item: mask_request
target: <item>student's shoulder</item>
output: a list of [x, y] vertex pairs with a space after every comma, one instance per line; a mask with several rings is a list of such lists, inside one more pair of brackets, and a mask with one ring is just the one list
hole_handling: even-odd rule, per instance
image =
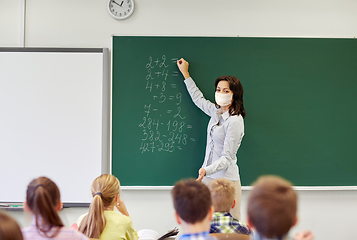
[[238, 233], [247, 235], [251, 234], [251, 230], [246, 224], [235, 218], [228, 212], [220, 212], [218, 213], [213, 215], [214, 217], [212, 222], [211, 223], [211, 231], [215, 224], [217, 228], [216, 232], [220, 231], [222, 233]]
[[[72, 228], [68, 227], [62, 227], [60, 231], [60, 235], [58, 239], [65, 239], [82, 240], [88, 240], [89, 238], [82, 233]], [[73, 236], [70, 238], [65, 238], [68, 236]]]
[[84, 240], [89, 240], [89, 238], [85, 235], [82, 233], [78, 231], [74, 230], [74, 234], [75, 238], [73, 239]]
[[118, 221], [122, 223], [131, 223], [131, 221], [132, 221], [130, 217], [113, 211], [105, 211], [104, 214], [107, 220]]
[[32, 226], [27, 226], [29, 227], [25, 227], [21, 228], [22, 233], [24, 237], [26, 237], [31, 234], [33, 233], [37, 233], [37, 229], [36, 228]]
[[257, 232], [250, 234], [250, 239], [248, 240], [294, 240], [294, 239], [288, 236], [286, 236], [282, 238], [276, 239], [278, 238], [270, 239], [269, 237], [269, 239], [261, 235]]
[[[68, 227], [61, 227], [58, 231], [58, 233], [54, 239], [59, 240], [88, 240], [89, 238], [82, 233], [72, 228]], [[22, 233], [24, 237], [24, 239], [44, 239], [43, 237], [35, 227], [31, 226], [22, 229]], [[52, 228], [54, 229], [51, 229], [50, 234], [53, 234], [56, 230], [57, 232], [56, 228]]]
[[191, 233], [193, 234], [188, 233], [184, 234], [179, 237], [179, 240], [217, 240], [217, 238], [211, 235], [210, 234], [209, 232], [206, 232], [202, 233]]

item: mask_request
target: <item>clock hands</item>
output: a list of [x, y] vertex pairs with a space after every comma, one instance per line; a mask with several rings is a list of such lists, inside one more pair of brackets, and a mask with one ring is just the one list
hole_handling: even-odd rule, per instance
[[116, 4], [121, 7], [122, 7], [122, 5], [124, 1], [121, 2], [121, 4], [117, 3], [116, 1], [112, 0], [112, 2]]
[[[116, 2], [117, 1], [112, 0], [112, 2], [116, 4], [121, 7], [123, 7], [121, 5]], [[122, 3], [123, 3], [123, 2], [122, 1]]]

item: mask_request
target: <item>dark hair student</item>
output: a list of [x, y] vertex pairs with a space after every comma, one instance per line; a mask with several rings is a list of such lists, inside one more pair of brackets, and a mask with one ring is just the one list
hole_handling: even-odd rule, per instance
[[172, 197], [175, 209], [177, 213], [185, 222], [193, 224], [202, 221], [206, 216], [212, 206], [211, 196], [208, 188], [203, 184], [198, 182], [193, 179], [180, 180], [182, 181], [177, 182], [171, 192]]
[[33, 239], [37, 240], [52, 238], [52, 239], [85, 240], [89, 239], [83, 234], [71, 228], [65, 227], [58, 213], [62, 208], [61, 195], [58, 186], [50, 179], [46, 177], [40, 177], [31, 181], [27, 188], [26, 196], [25, 209], [26, 210], [31, 212], [33, 216], [33, 222], [31, 226], [23, 229], [22, 232], [25, 240], [28, 239]]
[[63, 227], [64, 225], [57, 212], [62, 208], [62, 204], [60, 200], [60, 192], [57, 186], [54, 182], [49, 179], [45, 177], [40, 177], [30, 182], [27, 189], [26, 199], [26, 203], [32, 213], [35, 217], [36, 227], [44, 236], [52, 238], [58, 234], [59, 228], [55, 229], [57, 231], [51, 232], [52, 227], [59, 227]]

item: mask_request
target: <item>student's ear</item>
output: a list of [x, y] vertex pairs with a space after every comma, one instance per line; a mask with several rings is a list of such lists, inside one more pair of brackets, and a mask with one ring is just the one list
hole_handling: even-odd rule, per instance
[[63, 203], [60, 201], [62, 200], [60, 200], [56, 208], [56, 209], [58, 212], [62, 210], [63, 208]]
[[177, 212], [175, 210], [175, 214], [174, 212], [176, 221], [178, 224], [181, 224], [181, 219]]
[[254, 227], [254, 226], [249, 217], [248, 215], [247, 218], [247, 224], [252, 230]]
[[235, 207], [236, 203], [236, 199], [234, 199], [233, 204], [231, 208], [233, 209]]
[[209, 210], [208, 214], [209, 216], [209, 220], [212, 221], [214, 212], [215, 212], [214, 208], [213, 204]]
[[120, 196], [120, 194], [118, 193], [115, 198], [115, 201], [118, 202], [119, 202]]
[[294, 221], [292, 227], [296, 225], [298, 222], [298, 216], [296, 216]]
[[27, 203], [27, 201], [25, 201], [24, 204], [24, 208], [26, 212], [31, 212], [31, 209], [29, 207]]

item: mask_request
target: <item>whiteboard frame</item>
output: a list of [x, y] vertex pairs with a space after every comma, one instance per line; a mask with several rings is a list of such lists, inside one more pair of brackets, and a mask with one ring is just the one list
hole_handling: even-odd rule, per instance
[[[110, 70], [110, 57], [108, 48], [29, 48], [21, 47], [23, 48], [13, 47], [0, 47], [0, 52], [38, 52], [61, 53], [102, 53], [103, 58], [102, 81], [102, 112], [101, 119], [102, 117], [101, 138], [101, 174], [110, 174], [110, 129], [111, 97], [110, 93], [111, 89], [110, 78], [111, 75]], [[64, 207], [88, 207], [90, 203], [80, 203], [64, 202]], [[88, 183], [88, 190], [89, 188], [91, 183]], [[9, 202], [4, 202], [0, 201], [0, 203], [7, 203]], [[10, 202], [13, 203], [21, 203], [19, 202]]]

